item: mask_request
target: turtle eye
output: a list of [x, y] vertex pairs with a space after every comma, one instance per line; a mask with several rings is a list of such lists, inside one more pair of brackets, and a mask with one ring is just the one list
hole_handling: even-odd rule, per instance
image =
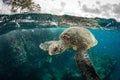
[[58, 49], [56, 46], [53, 51], [56, 52]]

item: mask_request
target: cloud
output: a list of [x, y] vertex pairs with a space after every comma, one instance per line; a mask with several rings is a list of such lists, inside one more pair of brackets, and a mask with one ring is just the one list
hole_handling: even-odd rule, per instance
[[65, 2], [61, 2], [61, 7], [62, 11], [63, 11], [66, 5], [66, 3]]
[[65, 2], [61, 2], [61, 6], [63, 7], [67, 4]]
[[78, 0], [78, 5], [81, 6], [81, 2], [79, 1]]
[[96, 1], [96, 4], [100, 5], [102, 4], [98, 1]]
[[112, 9], [112, 7], [111, 9], [112, 5], [108, 3], [109, 4], [101, 5], [100, 8], [101, 10], [107, 12]]
[[100, 14], [101, 13], [100, 9], [96, 8], [91, 9], [93, 8], [89, 8], [85, 5], [83, 5], [82, 8], [83, 11], [86, 12], [91, 13]]
[[111, 15], [118, 18], [119, 17], [120, 19], [120, 3], [116, 4], [112, 4], [108, 3], [109, 4], [101, 5], [100, 8], [101, 12], [105, 14], [102, 15], [109, 16], [110, 18]]
[[113, 11], [115, 14], [120, 16], [120, 3], [118, 4], [114, 4], [113, 7]]
[[98, 15], [98, 14], [102, 16], [109, 17], [115, 17], [113, 18], [117, 17], [115, 18], [120, 18], [119, 14], [120, 16], [120, 3], [116, 4], [111, 4], [109, 3], [105, 4], [101, 4], [101, 3], [97, 1], [96, 3], [97, 7], [93, 8], [89, 8], [88, 6], [84, 4], [82, 7], [82, 10], [85, 12]]
[[107, 3], [109, 4], [100, 5], [100, 9], [102, 13], [103, 16], [110, 17], [111, 14], [113, 14], [112, 9], [112, 4]]

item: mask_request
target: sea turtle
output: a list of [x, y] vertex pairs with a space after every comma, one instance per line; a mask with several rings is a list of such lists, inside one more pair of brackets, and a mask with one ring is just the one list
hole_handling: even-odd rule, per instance
[[48, 42], [41, 43], [39, 47], [44, 50], [48, 50], [49, 51], [49, 55], [54, 55], [59, 54], [65, 51], [65, 50], [70, 48], [77, 51], [75, 55], [75, 60], [82, 74], [86, 80], [101, 80], [97, 73], [96, 72], [92, 63], [89, 57], [89, 56], [86, 51], [97, 44], [98, 42], [90, 31], [85, 28], [81, 27], [71, 27], [62, 32], [60, 36], [58, 41], [46, 41]]

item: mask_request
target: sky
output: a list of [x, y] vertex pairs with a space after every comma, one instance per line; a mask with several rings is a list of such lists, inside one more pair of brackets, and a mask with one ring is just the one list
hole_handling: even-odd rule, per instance
[[[93, 17], [108, 18], [113, 18], [117, 20], [118, 21], [120, 21], [120, 0], [33, 0], [36, 4], [40, 4], [41, 8], [41, 12], [44, 13], [48, 13], [58, 15], [63, 15], [65, 14], [74, 16], [85, 17], [90, 17], [95, 18]], [[7, 14], [11, 13], [10, 12], [10, 7], [7, 7], [9, 6], [3, 4], [2, 1], [3, 0], [0, 0], [0, 13]]]
[[120, 20], [120, 0], [34, 0], [35, 2], [36, 3], [41, 5], [41, 12], [44, 13], [49, 13], [58, 15], [62, 15], [66, 14], [75, 16], [86, 17], [95, 17], [110, 18], [114, 18], [118, 20], [119, 22]]

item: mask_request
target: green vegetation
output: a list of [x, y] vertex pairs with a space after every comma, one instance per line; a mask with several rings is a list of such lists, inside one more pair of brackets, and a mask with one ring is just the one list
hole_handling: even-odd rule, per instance
[[41, 9], [41, 8], [39, 4], [35, 4], [32, 0], [11, 0], [11, 4], [12, 8], [11, 7], [11, 12], [17, 12], [18, 8], [19, 9], [21, 13], [23, 9], [24, 10], [25, 8], [25, 11], [30, 12], [38, 12], [39, 13]]

